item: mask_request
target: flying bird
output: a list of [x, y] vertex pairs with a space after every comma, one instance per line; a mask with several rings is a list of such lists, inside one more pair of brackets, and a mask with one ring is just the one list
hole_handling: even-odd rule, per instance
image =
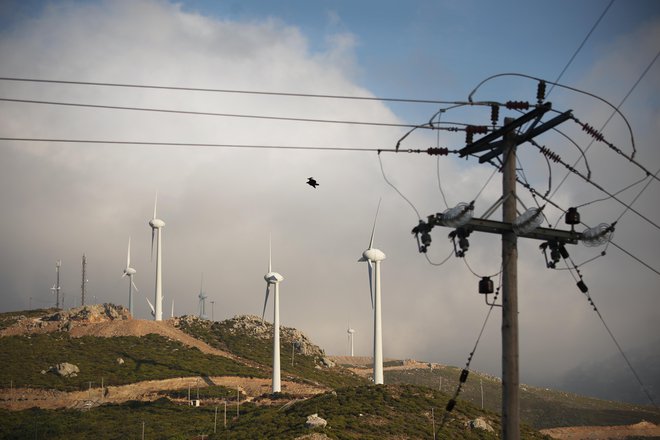
[[306, 183], [314, 188], [315, 188], [319, 185], [316, 180], [312, 177], [309, 177], [307, 182]]

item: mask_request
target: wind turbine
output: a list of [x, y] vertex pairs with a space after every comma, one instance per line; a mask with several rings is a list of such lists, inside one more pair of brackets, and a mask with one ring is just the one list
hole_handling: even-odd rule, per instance
[[382, 340], [381, 300], [380, 263], [386, 259], [386, 255], [380, 250], [373, 247], [375, 228], [381, 201], [379, 200], [377, 211], [375, 217], [368, 249], [363, 252], [359, 262], [367, 262], [370, 288], [370, 294], [372, 302], [372, 307], [374, 311], [374, 335], [373, 358], [373, 378], [375, 384], [383, 384], [383, 363]]
[[205, 306], [205, 301], [207, 297], [207, 296], [203, 290], [203, 272], [202, 274], [200, 287], [200, 291], [198, 296], [199, 300], [199, 318], [202, 319], [206, 319]]
[[154, 236], [157, 235], [156, 254], [156, 270], [155, 293], [155, 308], [149, 303], [152, 309], [152, 313], [156, 321], [162, 321], [162, 302], [163, 298], [162, 291], [162, 229], [165, 225], [165, 222], [157, 218], [157, 195], [156, 193], [153, 218], [149, 222], [149, 224], [152, 229], [152, 238], [151, 242], [152, 258], [153, 254]]
[[350, 323], [349, 323], [347, 331], [348, 336], [348, 340], [350, 348], [350, 356], [353, 357], [354, 355], [354, 335], [356, 332], [356, 330], [350, 327]]
[[129, 311], [132, 317], [134, 313], [133, 304], [132, 289], [135, 288], [136, 292], [140, 292], [134, 283], [133, 277], [136, 273], [135, 269], [130, 267], [130, 248], [131, 240], [129, 236], [128, 243], [128, 247], [126, 268], [124, 269], [122, 277], [129, 276]]
[[60, 274], [61, 260], [58, 259], [56, 263], [56, 282], [50, 290], [54, 293], [56, 294], [56, 308], [60, 309], [60, 289], [61, 291], [60, 282]]
[[268, 272], [264, 277], [267, 284], [266, 289], [264, 306], [262, 314], [262, 322], [264, 318], [271, 284], [274, 285], [274, 319], [273, 326], [274, 330], [273, 355], [273, 365], [272, 388], [273, 393], [281, 392], [280, 367], [280, 336], [279, 313], [279, 283], [283, 281], [283, 276], [276, 272], [272, 272], [271, 247], [269, 239], [269, 255]]

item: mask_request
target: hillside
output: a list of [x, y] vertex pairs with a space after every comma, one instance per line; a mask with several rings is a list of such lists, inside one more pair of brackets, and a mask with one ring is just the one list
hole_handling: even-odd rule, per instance
[[[649, 406], [610, 401], [582, 396], [576, 394], [525, 385], [521, 385], [520, 392], [522, 420], [537, 429], [573, 426], [605, 425], [620, 425], [633, 424], [645, 421], [660, 423], [660, 412]], [[411, 384], [430, 388], [453, 394], [457, 387], [461, 369], [455, 367], [411, 361], [390, 361], [384, 368], [385, 382], [389, 384]], [[499, 378], [472, 371], [462, 389], [459, 399], [481, 407], [481, 390], [483, 386], [483, 408], [498, 413], [501, 409], [501, 382]], [[369, 359], [359, 359], [354, 363], [344, 357], [335, 358], [346, 366], [353, 366], [352, 370], [358, 374], [369, 375], [372, 370], [367, 367]]]
[[[275, 400], [263, 405], [258, 401], [241, 404], [236, 416], [236, 402], [228, 401], [227, 427], [224, 423], [224, 401], [220, 400], [211, 405], [195, 408], [163, 398], [152, 402], [129, 402], [123, 405], [104, 405], [89, 411], [70, 410], [50, 411], [36, 409], [12, 412], [0, 409], [0, 437], [16, 439], [48, 438], [53, 439], [89, 439], [139, 438], [144, 424], [145, 438], [192, 439], [202, 435], [207, 439], [310, 439], [313, 433], [316, 439], [432, 439], [434, 422], [437, 429], [443, 416], [438, 410], [448, 398], [446, 394], [415, 386], [363, 386], [343, 388], [300, 401]], [[446, 424], [438, 433], [438, 438], [496, 439], [499, 428], [497, 414], [483, 412], [468, 403], [461, 403], [454, 409]], [[326, 427], [308, 428], [305, 421], [314, 413], [327, 422]], [[548, 438], [523, 426], [523, 437], [529, 439]], [[481, 428], [473, 428], [469, 422], [478, 419]], [[432, 417], [431, 408], [437, 409]], [[218, 407], [218, 419], [214, 410]]]
[[[437, 438], [498, 438], [500, 384], [496, 378], [471, 374], [454, 411], [444, 415], [445, 407], [457, 384], [459, 370], [454, 367], [388, 360], [385, 373], [386, 386], [369, 386], [367, 359], [332, 358], [297, 329], [281, 327], [282, 394], [270, 395], [272, 325], [254, 316], [239, 316], [218, 323], [187, 316], [160, 322], [134, 320], [123, 307], [106, 304], [73, 309], [69, 311], [47, 310], [0, 314], [0, 392], [0, 438], [136, 438], [141, 431], [143, 421], [148, 438], [194, 438], [202, 433], [209, 438], [246, 438], [419, 439], [432, 437], [432, 425], [439, 427], [444, 416], [448, 417]], [[553, 391], [522, 387], [522, 420], [535, 428], [617, 424], [660, 421], [658, 413], [644, 407], [601, 401]], [[327, 427], [310, 429], [304, 423], [314, 413], [326, 420]], [[70, 376], [61, 375], [55, 367], [64, 363], [74, 364], [78, 370]], [[530, 428], [524, 428], [525, 438], [546, 438]], [[201, 408], [188, 406], [189, 397], [201, 399]], [[480, 382], [484, 388], [484, 410], [481, 406]], [[229, 412], [226, 430], [224, 424], [225, 403]], [[494, 430], [471, 428], [471, 423]], [[212, 424], [218, 419], [218, 423], [214, 437]], [[240, 416], [236, 417], [238, 399]]]

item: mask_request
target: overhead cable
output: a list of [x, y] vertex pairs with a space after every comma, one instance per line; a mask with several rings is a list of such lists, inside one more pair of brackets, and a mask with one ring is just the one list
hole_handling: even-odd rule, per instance
[[[240, 114], [208, 112], [141, 107], [121, 106], [65, 102], [35, 100], [4, 98], [0, 97], [0, 101], [7, 102], [48, 105], [89, 108], [149, 112], [203, 116], [225, 117], [282, 121], [305, 122], [339, 124], [358, 125], [407, 128], [416, 127], [415, 125], [409, 124], [357, 121], [316, 119], [260, 115]], [[441, 130], [443, 128], [435, 128]]]
[[239, 94], [262, 95], [330, 99], [336, 99], [389, 102], [431, 104], [461, 104], [478, 105], [480, 104], [467, 103], [459, 101], [431, 100], [408, 98], [378, 97], [362, 96], [322, 94], [302, 93], [281, 92], [229, 89], [188, 87], [155, 85], [127, 83], [92, 82], [65, 80], [43, 79], [12, 77], [0, 77], [0, 81], [8, 81], [59, 84], [112, 87], [167, 90]]

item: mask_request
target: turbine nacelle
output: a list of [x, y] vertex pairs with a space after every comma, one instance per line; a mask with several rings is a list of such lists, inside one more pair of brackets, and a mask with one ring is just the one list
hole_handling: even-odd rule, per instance
[[283, 276], [276, 272], [268, 272], [264, 277], [265, 281], [270, 284], [274, 284], [282, 282], [285, 278]]
[[160, 219], [155, 218], [149, 221], [149, 225], [154, 229], [159, 229], [165, 226], [165, 222], [164, 221]]
[[136, 274], [136, 270], [130, 267], [126, 267], [128, 268], [124, 269], [122, 277], [127, 275], [130, 276], [131, 276]]
[[361, 258], [358, 260], [359, 262], [372, 261], [370, 262], [382, 261], [386, 259], [385, 253], [378, 249], [374, 248], [371, 248], [364, 251]]

